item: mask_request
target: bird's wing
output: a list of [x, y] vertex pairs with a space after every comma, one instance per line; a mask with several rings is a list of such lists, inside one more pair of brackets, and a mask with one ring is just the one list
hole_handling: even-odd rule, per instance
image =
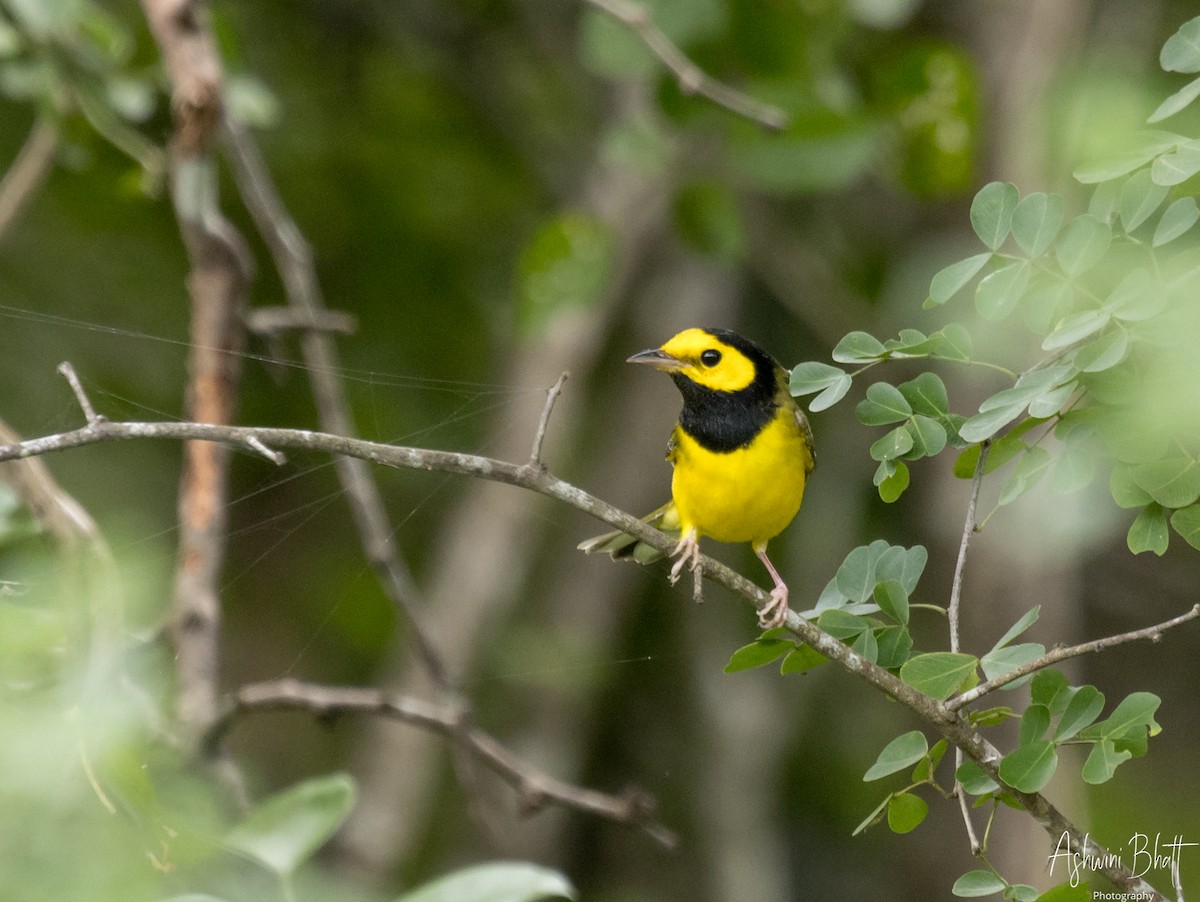
[[794, 412], [796, 423], [805, 442], [807, 454], [804, 464], [806, 476], [814, 469], [816, 460], [813, 434], [808, 419], [797, 404]]

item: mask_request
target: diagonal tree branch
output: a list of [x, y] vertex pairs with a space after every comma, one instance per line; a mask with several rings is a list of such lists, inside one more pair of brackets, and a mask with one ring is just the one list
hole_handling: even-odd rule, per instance
[[[298, 316], [315, 324], [329, 315], [322, 298], [311, 248], [287, 210], [251, 135], [235, 117], [225, 116], [223, 127], [227, 155], [243, 200], [271, 254], [282, 281], [289, 305]], [[385, 593], [410, 627], [420, 659], [433, 679], [444, 690], [452, 689], [447, 667], [429, 634], [416, 585], [396, 544], [383, 499], [367, 463], [355, 458], [340, 456], [334, 459], [335, 469], [346, 496], [368, 560]], [[341, 378], [340, 362], [333, 337], [316, 328], [305, 328], [300, 343], [322, 430], [351, 437], [357, 433]]]
[[[201, 440], [249, 446], [253, 440], [269, 446], [351, 456], [386, 466], [451, 473], [498, 482], [537, 492], [583, 511], [665, 553], [675, 545], [673, 539], [635, 517], [536, 466], [517, 464], [464, 453], [388, 445], [304, 430], [223, 426], [182, 422], [110, 422], [102, 420], [77, 430], [0, 447], [0, 461], [19, 459], [105, 441], [158, 439], [175, 440]], [[867, 659], [789, 609], [785, 627], [818, 652], [907, 707], [971, 759], [990, 777], [1003, 785], [998, 769], [1002, 754], [955, 710], [903, 682], [899, 677]], [[1166, 901], [1164, 897], [1075, 825], [1041, 794], [1010, 790], [1035, 821], [1056, 841], [1067, 836], [1072, 848], [1098, 864], [1097, 871], [1127, 892], [1143, 893], [1147, 899]], [[725, 587], [760, 610], [770, 601], [768, 593], [730, 568], [703, 555], [699, 563], [705, 577]]]
[[0, 241], [20, 216], [49, 173], [59, 142], [59, 135], [56, 126], [47, 118], [38, 118], [13, 162], [0, 181]]
[[655, 23], [649, 8], [633, 0], [585, 0], [588, 4], [610, 16], [633, 32], [673, 75], [682, 93], [702, 96], [720, 107], [771, 129], [782, 129], [787, 125], [788, 117], [785, 111], [776, 106], [760, 102], [708, 75], [687, 57]]
[[570, 784], [545, 774], [526, 763], [491, 734], [472, 724], [462, 709], [454, 705], [429, 703], [403, 694], [372, 688], [324, 686], [289, 679], [245, 685], [231, 694], [207, 739], [218, 742], [240, 715], [275, 710], [303, 710], [320, 717], [346, 713], [368, 714], [397, 719], [439, 734], [498, 774], [517, 791], [523, 813], [535, 813], [547, 804], [557, 804], [617, 822], [637, 826], [668, 849], [677, 846], [677, 836], [655, 819], [653, 801], [646, 793], [632, 788], [616, 796]]
[[982, 683], [946, 701], [946, 707], [956, 711], [978, 700], [991, 692], [1052, 665], [1071, 658], [1101, 651], [1127, 643], [1144, 640], [1155, 642], [1160, 641], [1164, 632], [1200, 617], [1200, 603], [1185, 612], [1159, 624], [1071, 646], [1054, 648], [1043, 655], [1000, 676]]

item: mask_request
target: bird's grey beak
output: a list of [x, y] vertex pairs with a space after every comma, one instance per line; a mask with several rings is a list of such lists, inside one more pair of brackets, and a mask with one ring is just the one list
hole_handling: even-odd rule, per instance
[[626, 363], [645, 364], [650, 365], [660, 370], [667, 371], [676, 371], [685, 367], [686, 363], [660, 349], [656, 348], [637, 353], [627, 359]]

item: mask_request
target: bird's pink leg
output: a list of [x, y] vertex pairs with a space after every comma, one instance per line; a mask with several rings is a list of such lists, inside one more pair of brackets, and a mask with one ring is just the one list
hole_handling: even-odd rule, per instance
[[774, 587], [771, 592], [769, 601], [759, 612], [759, 624], [762, 629], [769, 629], [776, 628], [784, 625], [789, 608], [788, 606], [789, 590], [768, 558], [765, 547], [755, 549], [757, 555], [763, 562], [770, 574], [774, 582]]

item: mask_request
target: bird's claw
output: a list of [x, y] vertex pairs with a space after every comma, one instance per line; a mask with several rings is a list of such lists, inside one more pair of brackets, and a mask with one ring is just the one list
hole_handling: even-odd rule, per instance
[[786, 585], [780, 584], [771, 591], [769, 601], [759, 612], [759, 626], [765, 630], [777, 628], [784, 625], [789, 611], [788, 602], [789, 593]]
[[671, 556], [676, 558], [669, 575], [669, 580], [672, 585], [677, 583], [685, 567], [695, 572], [699, 568], [700, 562], [700, 552], [699, 543], [694, 530], [689, 530], [679, 541], [671, 552]]

